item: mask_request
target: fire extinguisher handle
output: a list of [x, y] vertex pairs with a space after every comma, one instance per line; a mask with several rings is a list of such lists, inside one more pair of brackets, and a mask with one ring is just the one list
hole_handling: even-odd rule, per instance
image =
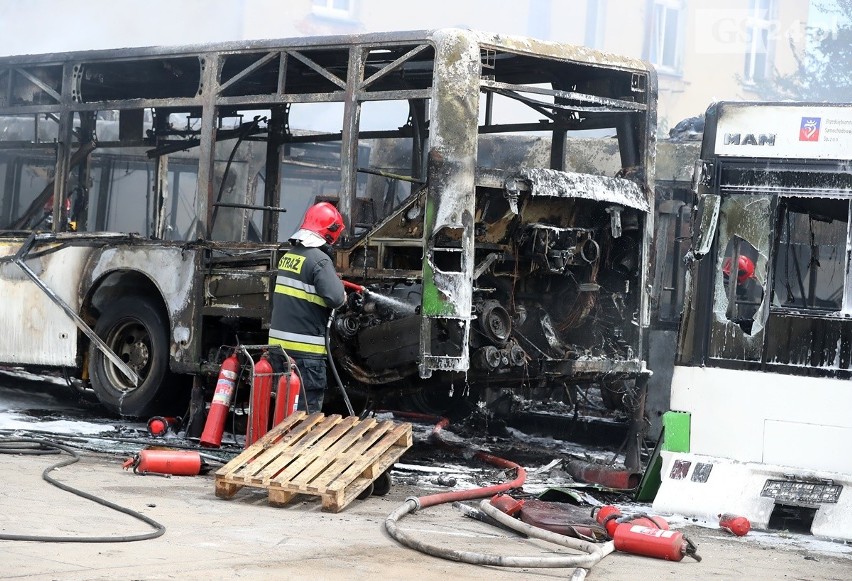
[[697, 554], [697, 546], [688, 538], [685, 535], [683, 538], [686, 543], [685, 555], [690, 556], [698, 562], [702, 560], [701, 556]]

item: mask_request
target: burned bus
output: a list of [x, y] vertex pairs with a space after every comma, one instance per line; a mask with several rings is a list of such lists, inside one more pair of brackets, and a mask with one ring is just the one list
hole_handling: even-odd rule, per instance
[[852, 106], [827, 104], [722, 102], [708, 108], [700, 161], [695, 172], [696, 207], [684, 305], [671, 390], [671, 408], [677, 416], [677, 446], [663, 452], [662, 483], [654, 503], [655, 509], [714, 520], [722, 512], [747, 516], [755, 527], [787, 529], [837, 539], [852, 539], [852, 458], [844, 447], [852, 435], [852, 392], [848, 384], [852, 375], [852, 285], [848, 285], [852, 247], [850, 226]]
[[[329, 336], [335, 363], [346, 383], [370, 393], [392, 390], [438, 393], [468, 392], [484, 398], [506, 388], [564, 390], [579, 385], [618, 385], [619, 393], [639, 393], [648, 374], [645, 359], [653, 199], [656, 77], [644, 62], [566, 44], [451, 29], [434, 31], [305, 38], [169, 48], [142, 48], [0, 58], [0, 180], [0, 285], [4, 298], [0, 364], [65, 370], [82, 389], [91, 388], [106, 408], [124, 415], [148, 415], [173, 396], [186, 393], [188, 376], [200, 387], [216, 369], [221, 345], [267, 343], [271, 282], [278, 259], [308, 206], [322, 200], [337, 204], [347, 226], [335, 258], [340, 275], [371, 290], [334, 321]], [[616, 173], [602, 176], [572, 166], [565, 144], [588, 137], [610, 138]], [[546, 163], [529, 165], [530, 150], [503, 142], [521, 135]]]

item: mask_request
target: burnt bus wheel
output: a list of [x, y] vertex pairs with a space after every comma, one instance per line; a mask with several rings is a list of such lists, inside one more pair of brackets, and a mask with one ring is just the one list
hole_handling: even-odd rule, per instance
[[161, 390], [168, 371], [168, 357], [169, 351], [167, 318], [152, 300], [144, 297], [124, 297], [105, 306], [94, 330], [107, 346], [139, 376], [139, 385], [135, 386], [98, 348], [94, 343], [90, 344], [88, 369], [92, 387], [101, 404], [111, 412], [124, 416], [141, 416], [153, 414], [161, 401]]

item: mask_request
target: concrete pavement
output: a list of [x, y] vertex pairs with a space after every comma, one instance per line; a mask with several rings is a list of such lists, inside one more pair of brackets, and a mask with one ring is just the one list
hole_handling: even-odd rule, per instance
[[[418, 579], [565, 579], [570, 571], [563, 569], [520, 569], [477, 566], [431, 557], [400, 545], [384, 532], [384, 519], [407, 498], [433, 492], [406, 485], [394, 485], [388, 495], [355, 502], [336, 515], [322, 512], [317, 498], [301, 496], [283, 508], [270, 507], [263, 490], [243, 488], [230, 501], [215, 498], [213, 475], [168, 478], [136, 475], [121, 468], [123, 458], [84, 452], [80, 462], [51, 473], [58, 480], [144, 514], [165, 525], [166, 533], [157, 539], [127, 543], [55, 543], [0, 541], [0, 579], [66, 580], [159, 579]], [[684, 531], [697, 543], [704, 561], [671, 562], [616, 553], [609, 556], [591, 570], [588, 578], [609, 580], [647, 578], [692, 579], [852, 579], [852, 551], [843, 545], [816, 542], [809, 538], [760, 533], [737, 539], [715, 529], [687, 527]], [[0, 493], [0, 530], [4, 533], [55, 535], [130, 535], [151, 531], [149, 525], [58, 489], [41, 480], [41, 471], [58, 460], [57, 456], [22, 456], [1, 454], [0, 462], [3, 484]], [[551, 555], [568, 551], [554, 545], [525, 539], [467, 518], [446, 504], [408, 515], [400, 524], [408, 533], [446, 547], [507, 555]]]

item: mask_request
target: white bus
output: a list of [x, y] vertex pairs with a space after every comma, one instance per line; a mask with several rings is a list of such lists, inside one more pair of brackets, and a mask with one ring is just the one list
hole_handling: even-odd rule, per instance
[[689, 427], [677, 437], [688, 442], [684, 450], [663, 452], [662, 483], [653, 505], [656, 510], [714, 519], [720, 513], [738, 513], [749, 518], [755, 527], [799, 530], [830, 538], [852, 540], [852, 456], [846, 446], [852, 439], [852, 232], [850, 224], [852, 133], [852, 105], [721, 102], [707, 110], [701, 157], [695, 172], [697, 203], [686, 295], [671, 391], [671, 407]]

